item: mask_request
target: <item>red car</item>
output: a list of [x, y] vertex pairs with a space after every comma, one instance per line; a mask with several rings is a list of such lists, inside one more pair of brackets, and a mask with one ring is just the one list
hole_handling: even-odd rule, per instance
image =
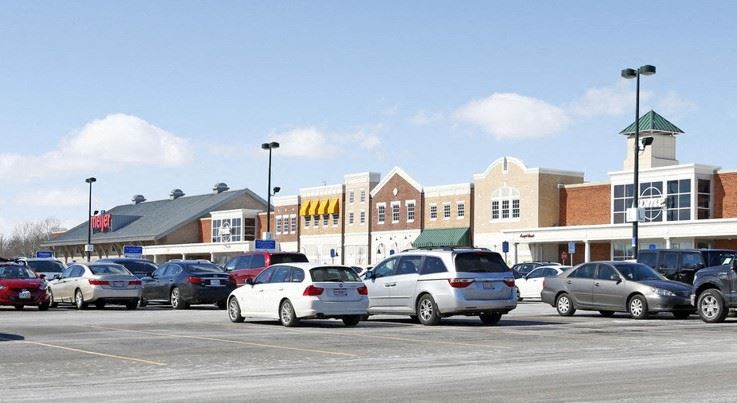
[[12, 261], [0, 261], [0, 305], [10, 305], [14, 306], [16, 310], [21, 310], [27, 305], [34, 305], [43, 311], [48, 310], [50, 303], [50, 297], [47, 290], [47, 282], [43, 279], [37, 277], [35, 273], [24, 264]]
[[233, 257], [226, 263], [225, 268], [238, 287], [244, 285], [247, 278], [254, 278], [266, 268], [274, 264], [293, 263], [301, 263], [308, 262], [307, 258], [304, 254], [296, 252], [272, 252], [263, 250], [259, 251], [247, 252], [241, 255]]

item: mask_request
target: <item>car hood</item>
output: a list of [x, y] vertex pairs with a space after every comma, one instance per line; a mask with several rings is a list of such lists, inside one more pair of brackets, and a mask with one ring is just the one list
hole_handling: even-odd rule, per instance
[[723, 273], [727, 272], [731, 269], [729, 265], [721, 265], [717, 266], [713, 266], [702, 269], [696, 272], [695, 276], [696, 278], [706, 276], [714, 276]]
[[680, 292], [691, 291], [692, 287], [684, 283], [674, 281], [666, 280], [647, 280], [639, 282], [640, 284], [647, 285], [652, 287], [659, 288], [667, 290], [674, 292]]
[[14, 288], [35, 289], [39, 288], [44, 282], [44, 280], [38, 279], [0, 279], [0, 285], [10, 288]]

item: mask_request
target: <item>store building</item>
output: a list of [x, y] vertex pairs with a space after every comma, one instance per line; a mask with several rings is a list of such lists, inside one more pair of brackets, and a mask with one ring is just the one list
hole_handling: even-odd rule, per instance
[[319, 263], [341, 263], [343, 253], [342, 249], [344, 238], [343, 227], [344, 223], [341, 208], [343, 204], [344, 188], [342, 184], [304, 188], [299, 190], [300, 208], [299, 212], [302, 227], [300, 231], [299, 251], [305, 254], [310, 262]]
[[474, 214], [473, 207], [473, 184], [469, 183], [458, 184], [428, 187], [424, 187], [424, 216], [422, 224], [422, 231], [418, 237], [413, 243], [413, 247], [454, 246], [473, 246], [472, 218]]

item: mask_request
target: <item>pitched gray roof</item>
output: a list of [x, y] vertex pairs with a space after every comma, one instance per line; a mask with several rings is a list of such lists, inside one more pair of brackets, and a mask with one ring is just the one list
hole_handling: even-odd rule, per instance
[[[169, 199], [117, 206], [106, 211], [114, 216], [120, 216], [139, 217], [125, 226], [113, 232], [101, 233], [94, 233], [92, 237], [93, 243], [104, 243], [142, 241], [155, 241], [191, 222], [203, 217], [222, 206], [239, 198], [250, 196], [259, 202], [255, 205], [248, 207], [256, 209], [266, 209], [266, 201], [248, 189], [192, 196], [184, 196], [173, 200]], [[80, 245], [86, 243], [89, 222], [85, 222], [66, 232], [54, 240], [45, 242], [42, 246]]]

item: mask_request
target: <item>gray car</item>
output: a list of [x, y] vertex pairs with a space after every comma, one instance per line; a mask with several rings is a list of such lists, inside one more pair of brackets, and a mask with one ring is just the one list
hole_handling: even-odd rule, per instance
[[676, 318], [684, 319], [696, 311], [690, 302], [691, 287], [684, 283], [668, 280], [651, 268], [643, 264], [631, 262], [605, 261], [585, 263], [568, 270], [558, 276], [545, 279], [541, 295], [542, 301], [555, 307], [561, 316], [572, 316], [577, 309], [584, 310], [598, 310], [603, 316], [610, 317], [616, 312], [627, 312], [635, 319], [645, 319], [650, 313], [663, 312], [672, 312]]
[[85, 309], [91, 303], [101, 310], [107, 304], [116, 304], [125, 305], [127, 309], [136, 309], [142, 294], [142, 281], [128, 271], [124, 266], [113, 263], [75, 263], [68, 267], [59, 278], [49, 282], [49, 288], [51, 295], [51, 306], [53, 307], [61, 303], [74, 304], [77, 309]]

